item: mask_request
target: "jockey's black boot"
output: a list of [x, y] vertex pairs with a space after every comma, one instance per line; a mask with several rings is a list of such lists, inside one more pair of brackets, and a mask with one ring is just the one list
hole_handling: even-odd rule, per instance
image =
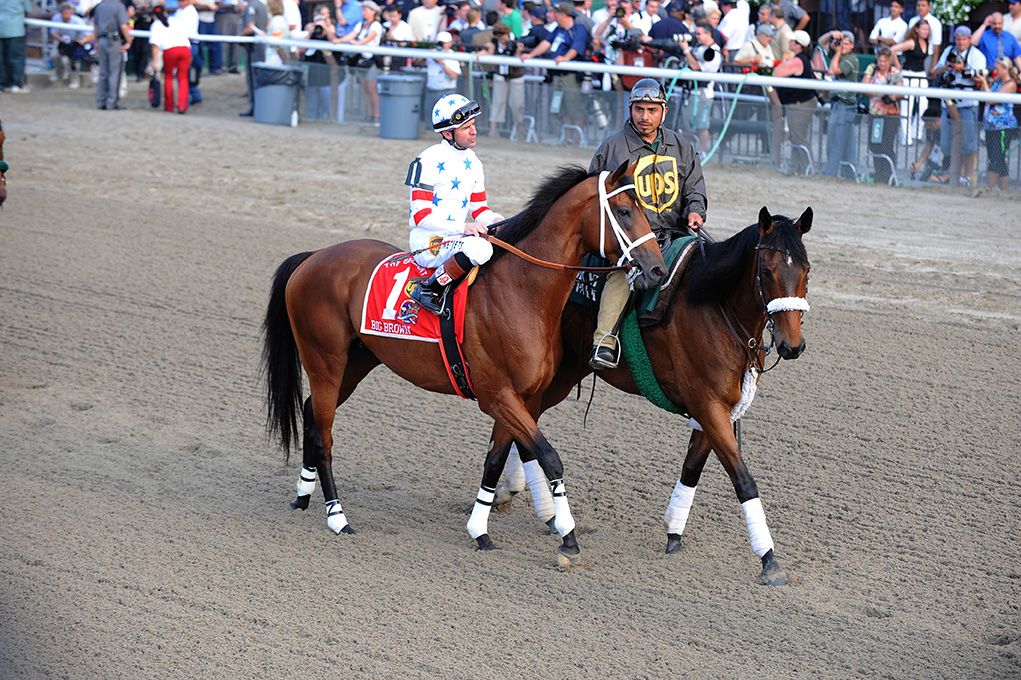
[[447, 286], [463, 277], [472, 265], [468, 257], [459, 252], [447, 260], [425, 281], [421, 283], [412, 290], [410, 297], [425, 309], [436, 314], [440, 313], [444, 293]]

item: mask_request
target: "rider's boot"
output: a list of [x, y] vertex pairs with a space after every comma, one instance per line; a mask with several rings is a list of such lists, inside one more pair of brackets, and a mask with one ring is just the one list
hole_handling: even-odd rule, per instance
[[618, 340], [614, 331], [631, 293], [625, 275], [621, 271], [608, 274], [602, 293], [597, 319], [597, 327], [593, 335], [593, 346], [589, 361], [589, 366], [595, 370], [616, 368], [619, 359]]
[[436, 314], [440, 314], [443, 295], [447, 286], [463, 277], [473, 266], [470, 260], [464, 253], [459, 252], [445, 261], [428, 279], [422, 282], [412, 290], [410, 297], [425, 309]]

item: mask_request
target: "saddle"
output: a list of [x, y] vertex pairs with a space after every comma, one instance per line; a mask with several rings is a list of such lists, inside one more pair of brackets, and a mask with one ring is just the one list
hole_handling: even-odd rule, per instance
[[[663, 258], [670, 272], [665, 282], [657, 288], [632, 294], [633, 309], [637, 312], [638, 325], [643, 328], [656, 325], [660, 322], [680, 286], [683, 271], [696, 249], [697, 237], [689, 236], [673, 240], [663, 252]], [[605, 280], [602, 276], [588, 272], [580, 272], [570, 297], [570, 302], [593, 311], [597, 310]], [[596, 256], [590, 255], [583, 262], [583, 266], [602, 266], [609, 262]]]
[[468, 366], [459, 347], [463, 341], [464, 323], [468, 288], [477, 276], [477, 266], [456, 285], [448, 288], [444, 295], [441, 315], [436, 315], [426, 312], [409, 295], [412, 289], [431, 275], [434, 270], [420, 267], [409, 252], [396, 254], [380, 262], [373, 271], [364, 297], [360, 333], [400, 339], [439, 343], [448, 376], [457, 394], [465, 399], [475, 399], [469, 375]]

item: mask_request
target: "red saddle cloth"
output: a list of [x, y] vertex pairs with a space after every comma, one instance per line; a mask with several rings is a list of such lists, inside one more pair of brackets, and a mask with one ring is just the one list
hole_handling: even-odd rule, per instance
[[[440, 342], [440, 331], [438, 317], [424, 309], [408, 295], [415, 285], [428, 278], [434, 270], [421, 267], [416, 263], [410, 253], [398, 253], [378, 264], [372, 274], [364, 299], [360, 333], [410, 340]], [[468, 285], [461, 285], [454, 291], [453, 312], [455, 324], [455, 333], [458, 344], [463, 343], [464, 319]]]

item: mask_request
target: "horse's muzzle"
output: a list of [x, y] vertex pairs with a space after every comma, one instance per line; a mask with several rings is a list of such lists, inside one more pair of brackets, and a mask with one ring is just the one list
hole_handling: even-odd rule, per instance
[[797, 359], [802, 354], [806, 348], [806, 342], [803, 337], [797, 346], [793, 347], [785, 340], [781, 341], [777, 346], [777, 350], [778, 354], [782, 359], [789, 360]]
[[656, 288], [666, 279], [667, 271], [665, 267], [660, 265], [655, 265], [648, 270], [644, 267], [638, 264], [641, 274], [635, 279], [634, 288], [638, 290], [651, 289]]

